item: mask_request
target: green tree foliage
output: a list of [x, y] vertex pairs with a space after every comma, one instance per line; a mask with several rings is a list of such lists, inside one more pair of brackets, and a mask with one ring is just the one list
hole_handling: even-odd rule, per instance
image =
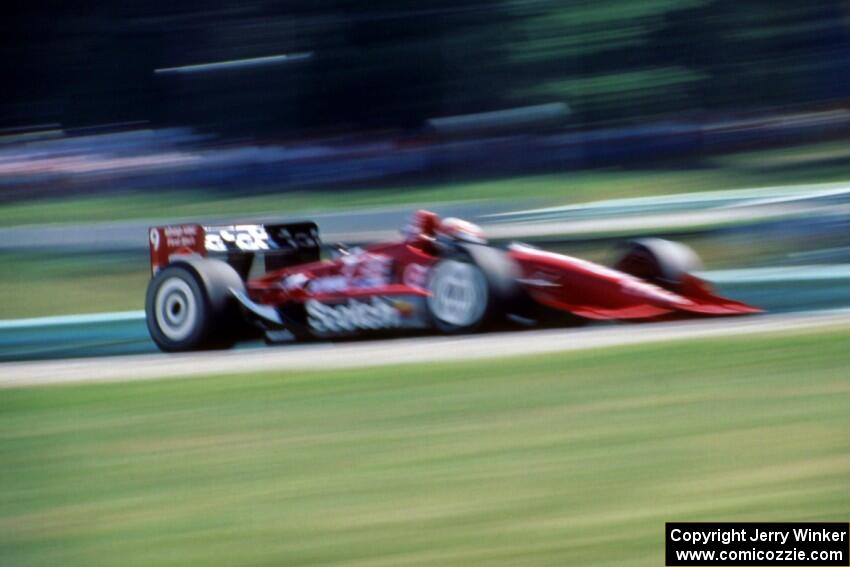
[[[847, 85], [840, 76], [848, 61], [847, 28], [838, 2], [822, 1], [812, 2], [741, 0], [732, 3], [714, 0], [601, 0], [594, 2], [520, 2], [515, 10], [516, 22], [510, 43], [512, 76], [523, 78], [510, 93], [515, 100], [558, 98], [569, 102], [582, 120], [592, 122], [610, 119], [635, 118], [680, 111], [746, 109], [768, 105], [799, 103], [847, 93]], [[830, 71], [839, 75], [829, 80]]]
[[[672, 113], [741, 110], [841, 99], [850, 95], [848, 9], [842, 0], [595, 0], [430, 0], [301, 0], [282, 3], [265, 0], [248, 0], [235, 5], [219, 0], [203, 4], [159, 0], [100, 3], [76, 1], [46, 9], [42, 4], [28, 4], [1, 25], [7, 40], [0, 50], [15, 80], [0, 100], [7, 122], [57, 121], [67, 124], [146, 119], [275, 133], [285, 132], [419, 127], [428, 117], [484, 111], [542, 102], [563, 101], [570, 105], [578, 125], [643, 120]], [[212, 73], [171, 80], [154, 77], [155, 68], [273, 55], [307, 51], [314, 56], [304, 64], [230, 73]]]

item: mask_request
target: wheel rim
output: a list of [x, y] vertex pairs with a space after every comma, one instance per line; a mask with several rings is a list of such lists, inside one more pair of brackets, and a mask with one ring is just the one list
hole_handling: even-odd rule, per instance
[[483, 315], [486, 308], [487, 296], [486, 282], [483, 275], [477, 267], [468, 263], [449, 260], [443, 262], [437, 267], [431, 280], [430, 287], [431, 294], [428, 299], [429, 306], [432, 314], [441, 321], [459, 327], [466, 327], [475, 324]]
[[175, 277], [164, 281], [157, 291], [155, 302], [155, 316], [157, 325], [164, 335], [174, 341], [179, 341], [188, 337], [195, 327], [197, 316], [197, 301], [192, 289], [186, 281]]

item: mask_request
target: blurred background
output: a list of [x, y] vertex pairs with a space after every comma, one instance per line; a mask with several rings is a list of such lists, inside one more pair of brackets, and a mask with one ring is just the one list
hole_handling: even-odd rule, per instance
[[843, 183], [850, 175], [850, 4], [843, 1], [602, 0], [598, 2], [529, 0], [427, 2], [330, 0], [279, 2], [154, 2], [16, 2], [3, 22], [2, 58], [7, 79], [0, 97], [0, 263], [0, 318], [139, 309], [147, 279], [145, 226], [169, 221], [316, 218], [329, 237], [363, 242], [392, 232], [414, 208], [425, 205], [497, 228], [496, 237], [521, 238], [603, 259], [613, 240], [648, 232], [676, 236], [693, 244], [715, 268], [842, 263], [850, 258]]

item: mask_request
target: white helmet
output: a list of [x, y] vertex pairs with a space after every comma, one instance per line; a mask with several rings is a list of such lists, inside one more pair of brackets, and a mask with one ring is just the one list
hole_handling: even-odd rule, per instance
[[436, 229], [437, 235], [453, 240], [481, 244], [486, 244], [487, 240], [481, 227], [473, 223], [457, 218], [450, 217], [441, 221]]

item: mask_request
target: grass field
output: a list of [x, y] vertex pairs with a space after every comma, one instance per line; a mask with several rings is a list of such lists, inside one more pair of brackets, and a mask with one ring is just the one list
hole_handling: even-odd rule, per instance
[[0, 254], [0, 265], [8, 268], [0, 271], [0, 319], [131, 310], [143, 309], [146, 287], [150, 278], [149, 259], [143, 250], [138, 254]]
[[846, 520], [850, 511], [850, 382], [850, 330], [768, 337], [761, 336], [608, 349], [514, 360], [300, 374], [276, 373], [156, 382], [4, 390], [0, 399], [0, 556], [4, 565], [377, 565], [662, 565], [664, 521], [682, 520]]

